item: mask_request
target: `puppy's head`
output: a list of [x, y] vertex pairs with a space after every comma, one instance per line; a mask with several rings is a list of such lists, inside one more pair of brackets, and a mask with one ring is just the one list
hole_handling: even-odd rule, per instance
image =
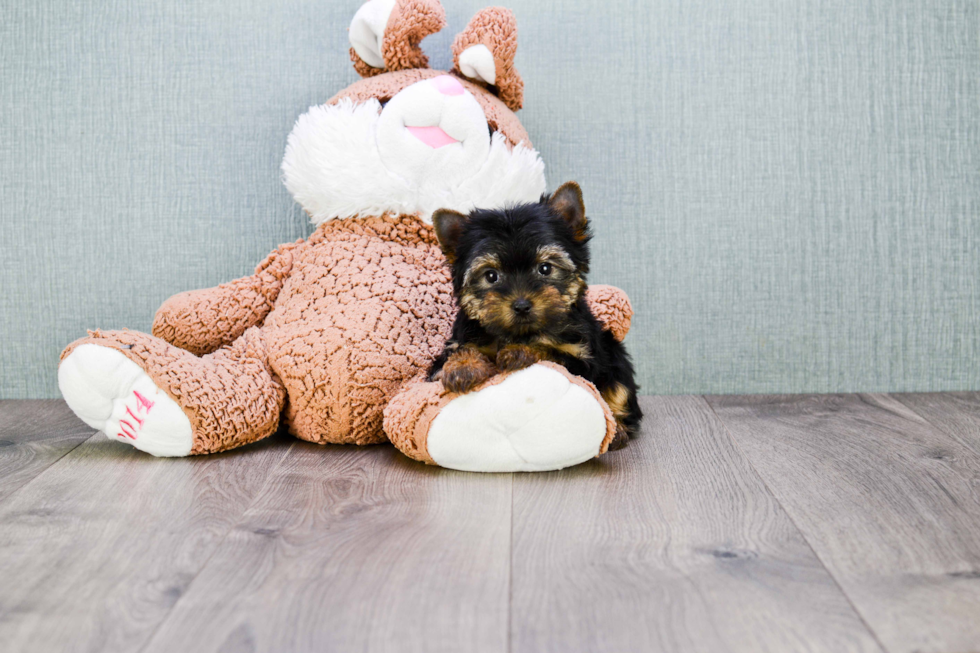
[[434, 212], [433, 221], [439, 242], [452, 267], [454, 288], [461, 307], [471, 319], [478, 321], [489, 333], [499, 338], [520, 337], [557, 331], [564, 324], [566, 316], [586, 288], [585, 278], [589, 265], [588, 241], [591, 237], [580, 188], [575, 182], [568, 182], [550, 196], [543, 196], [538, 203], [524, 204], [503, 210], [476, 210], [468, 215], [445, 209]]

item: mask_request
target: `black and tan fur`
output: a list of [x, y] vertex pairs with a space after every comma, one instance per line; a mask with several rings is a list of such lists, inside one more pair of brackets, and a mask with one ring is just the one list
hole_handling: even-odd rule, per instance
[[451, 392], [466, 393], [499, 371], [521, 370], [540, 360], [553, 361], [596, 385], [617, 421], [617, 436], [610, 448], [620, 448], [637, 432], [642, 415], [637, 399], [633, 368], [626, 350], [592, 315], [585, 298], [591, 234], [579, 186], [571, 181], [537, 203], [521, 205], [504, 210], [475, 210], [467, 216], [450, 210], [438, 210], [432, 218], [440, 244], [452, 266], [454, 289], [460, 307], [449, 343], [430, 369], [430, 380], [440, 380]]

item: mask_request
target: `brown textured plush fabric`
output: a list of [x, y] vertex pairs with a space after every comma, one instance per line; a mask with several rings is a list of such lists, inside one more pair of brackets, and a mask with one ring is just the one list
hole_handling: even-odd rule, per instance
[[633, 310], [628, 297], [625, 292], [613, 286], [601, 285], [592, 285], [587, 289], [586, 300], [594, 316], [604, 325], [606, 329], [611, 331], [616, 340], [621, 341], [625, 338], [630, 329]]
[[[260, 266], [256, 275], [211, 289], [186, 293], [166, 303], [158, 315], [154, 330], [162, 338], [129, 331], [98, 332], [69, 346], [64, 356], [83, 342], [117, 348], [146, 371], [153, 381], [184, 409], [192, 423], [194, 438], [192, 453], [205, 453], [239, 446], [274, 433], [282, 410], [291, 433], [312, 442], [369, 444], [384, 441], [381, 410], [404, 382], [425, 369], [440, 351], [449, 333], [455, 311], [448, 270], [431, 228], [414, 216], [381, 216], [332, 221], [321, 225], [308, 240], [281, 247]], [[199, 352], [221, 348], [200, 357], [173, 344], [190, 343]], [[245, 289], [239, 302], [234, 298], [235, 289]], [[238, 339], [228, 335], [241, 330]]]
[[[383, 102], [389, 100], [401, 90], [417, 82], [449, 73], [446, 72], [422, 68], [392, 72], [366, 78], [356, 82], [328, 100], [326, 104], [335, 104], [346, 97], [355, 102], [362, 102], [373, 98]], [[526, 131], [514, 113], [495, 95], [485, 88], [464, 77], [456, 76], [465, 88], [471, 92], [483, 109], [490, 127], [504, 135], [512, 145], [522, 142], [529, 148], [533, 147]]]
[[190, 420], [193, 436], [192, 454], [211, 453], [233, 448], [264, 438], [276, 431], [285, 397], [285, 389], [270, 369], [267, 343], [260, 328], [250, 328], [231, 345], [202, 358], [150, 335], [132, 331], [91, 331], [88, 336], [69, 345], [62, 354], [62, 360], [81, 344], [93, 344], [118, 350], [142, 368], [159, 388], [168, 394], [183, 410]]
[[459, 67], [459, 56], [467, 47], [482, 44], [493, 54], [495, 67], [495, 84], [491, 88], [495, 87], [500, 100], [513, 111], [522, 109], [524, 82], [514, 66], [517, 45], [517, 25], [516, 18], [510, 10], [502, 7], [490, 7], [482, 10], [473, 17], [464, 31], [456, 36], [452, 45], [454, 61], [454, 72], [462, 76]]
[[376, 68], [364, 62], [353, 47], [349, 47], [349, 53], [350, 59], [356, 72], [363, 77], [367, 78], [382, 74], [388, 71], [382, 68]]
[[[445, 406], [459, 395], [448, 392], [440, 382], [427, 382], [419, 376], [391, 401], [384, 410], [384, 430], [390, 441], [409, 458], [428, 464], [437, 464], [428, 453], [427, 444], [428, 430], [433, 420]], [[594, 385], [582, 378], [572, 375], [562, 366], [549, 362], [537, 363], [557, 370], [572, 383], [581, 387], [594, 397], [603, 409], [606, 425], [606, 433], [596, 456], [606, 453], [615, 434], [616, 424], [611, 411]], [[477, 387], [474, 392], [498, 384], [514, 372], [498, 374]]]
[[446, 392], [441, 382], [426, 382], [424, 374], [414, 379], [406, 388], [392, 399], [384, 409], [383, 427], [386, 435], [397, 448], [411, 458], [429, 464], [436, 464], [428, 453], [427, 440], [429, 426], [442, 409], [453, 397]]
[[292, 269], [293, 257], [303, 249], [303, 240], [279, 247], [258, 266], [254, 275], [229, 282], [214, 288], [180, 293], [166, 300], [156, 313], [152, 329], [153, 335], [199, 356], [210, 353], [222, 346], [230, 344], [242, 335], [248, 328], [260, 323], [270, 312], [283, 283]]
[[387, 70], [394, 71], [415, 68], [423, 68], [428, 66], [428, 59], [419, 46], [420, 42], [427, 36], [442, 29], [446, 23], [445, 10], [437, 0], [398, 0], [390, 16], [386, 27], [382, 45], [382, 54]]
[[428, 59], [420, 47], [420, 43], [425, 37], [442, 29], [446, 25], [445, 10], [437, 0], [397, 0], [387, 23], [382, 41], [382, 57], [385, 63], [385, 68], [374, 68], [363, 61], [353, 48], [350, 49], [350, 57], [356, 71], [363, 77], [372, 77], [386, 72], [428, 67]]
[[264, 326], [270, 342], [271, 366], [286, 388], [289, 400], [285, 415], [291, 432], [304, 439], [316, 442], [368, 444], [385, 440], [381, 426], [383, 407], [405, 381], [413, 377], [438, 354], [448, 334], [455, 311], [448, 272], [431, 227], [412, 216], [375, 218], [365, 217], [327, 222], [308, 240], [305, 252], [293, 263], [293, 270]]

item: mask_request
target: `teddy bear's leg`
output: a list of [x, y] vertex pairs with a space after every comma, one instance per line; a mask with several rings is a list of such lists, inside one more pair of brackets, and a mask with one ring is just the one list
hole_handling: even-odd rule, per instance
[[615, 433], [615, 423], [611, 412], [593, 385], [557, 365], [544, 362], [514, 373], [498, 375], [473, 392], [462, 395], [449, 394], [440, 383], [418, 380], [410, 384], [389, 403], [384, 412], [384, 426], [389, 439], [409, 457], [431, 464], [467, 471], [499, 472], [556, 470], [578, 464], [605, 452]]
[[87, 424], [112, 438], [157, 456], [181, 456], [214, 452], [234, 448], [265, 437], [275, 432], [285, 399], [284, 387], [269, 369], [262, 329], [250, 328], [232, 344], [201, 358], [147, 334], [130, 331], [96, 332], [66, 347], [59, 369], [59, 385], [69, 407]]

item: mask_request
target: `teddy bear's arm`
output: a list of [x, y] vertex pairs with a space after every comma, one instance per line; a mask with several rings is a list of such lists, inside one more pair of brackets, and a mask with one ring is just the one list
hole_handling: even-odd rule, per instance
[[233, 342], [250, 327], [261, 323], [269, 313], [285, 280], [289, 275], [296, 255], [306, 246], [303, 240], [279, 247], [257, 266], [255, 274], [222, 284], [216, 287], [180, 293], [171, 297], [158, 309], [153, 322], [152, 333], [173, 345], [200, 356], [214, 351]]
[[593, 315], [603, 324], [606, 329], [611, 331], [617, 341], [622, 341], [630, 330], [631, 321], [633, 310], [629, 299], [625, 292], [613, 286], [605, 285], [592, 285], [587, 288], [586, 298]]
[[[458, 396], [448, 391], [440, 381], [427, 381], [422, 374], [408, 382], [384, 409], [384, 429], [391, 442], [406, 455], [418, 461], [474, 471], [535, 471], [564, 468], [605, 452], [615, 435], [615, 419], [610, 409], [594, 386], [557, 365], [540, 362], [516, 376], [505, 372], [491, 378], [454, 409], [445, 410]], [[626, 293], [612, 286], [597, 285], [588, 287], [587, 300], [594, 316], [621, 341], [629, 330], [633, 310]], [[554, 399], [561, 394], [546, 418], [531, 406], [542, 392]], [[429, 438], [434, 433], [450, 436], [431, 449]], [[496, 416], [503, 410], [513, 412], [503, 423]], [[511, 459], [505, 450], [513, 447], [519, 456]], [[441, 427], [433, 431], [436, 418], [441, 416]], [[526, 428], [530, 419], [536, 419], [534, 428]], [[578, 434], [571, 441], [567, 435], [573, 431]], [[501, 388], [482, 394], [496, 384]], [[447, 444], [455, 450], [447, 455]], [[483, 424], [493, 425], [487, 432]], [[449, 458], [440, 459], [440, 451]], [[526, 434], [534, 435], [529, 442]]]

